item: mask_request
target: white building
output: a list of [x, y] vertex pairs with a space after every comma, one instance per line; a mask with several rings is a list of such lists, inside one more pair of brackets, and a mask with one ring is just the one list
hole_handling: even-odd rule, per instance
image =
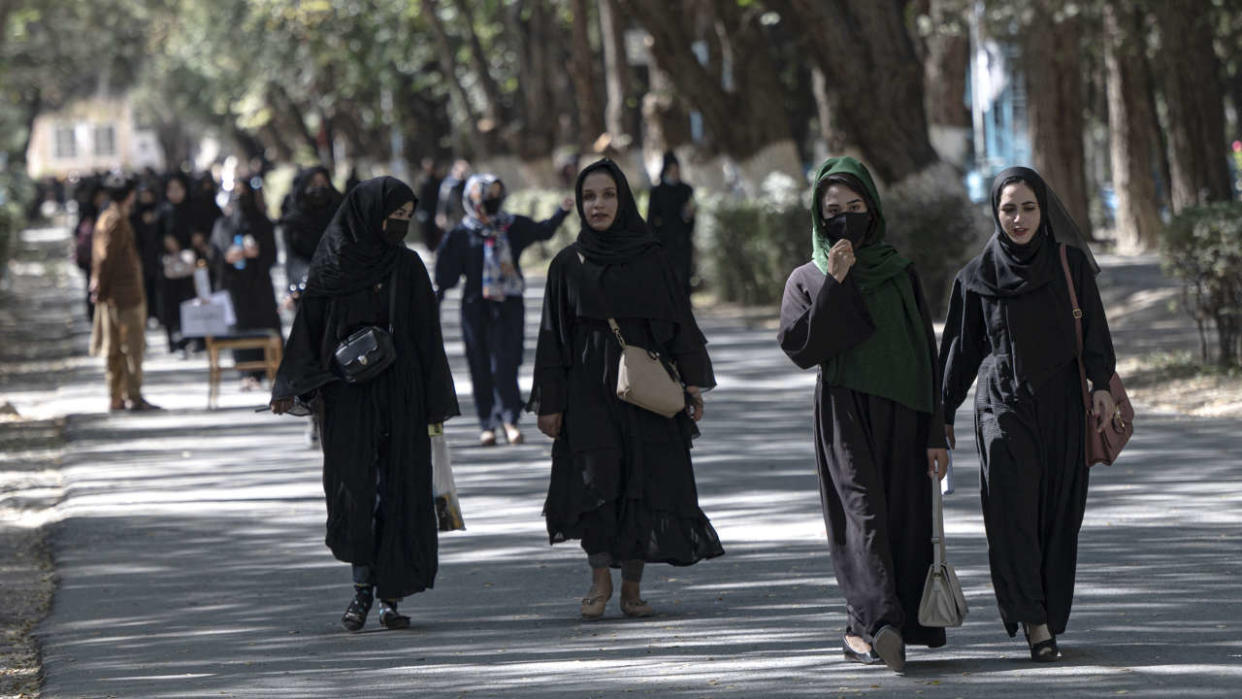
[[117, 97], [97, 97], [76, 101], [55, 112], [45, 113], [36, 118], [27, 154], [28, 171], [32, 177], [55, 176], [64, 177], [98, 171], [117, 170], [132, 171], [148, 167], [162, 169], [164, 165], [163, 153], [154, 131], [139, 128], [134, 119], [132, 106], [127, 96]]

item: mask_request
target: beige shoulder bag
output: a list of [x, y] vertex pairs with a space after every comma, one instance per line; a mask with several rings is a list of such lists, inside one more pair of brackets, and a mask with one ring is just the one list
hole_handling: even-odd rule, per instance
[[622, 348], [618, 369], [617, 397], [621, 400], [669, 418], [686, 409], [686, 400], [683, 386], [675, 366], [665, 360], [655, 351], [627, 344], [614, 318], [608, 318], [609, 326]]
[[[619, 362], [616, 394], [619, 399], [671, 419], [687, 407], [684, 389], [675, 365], [664, 360], [658, 352], [627, 344], [615, 318], [609, 318], [608, 323], [622, 350]], [[579, 262], [585, 262], [584, 256], [578, 252]]]

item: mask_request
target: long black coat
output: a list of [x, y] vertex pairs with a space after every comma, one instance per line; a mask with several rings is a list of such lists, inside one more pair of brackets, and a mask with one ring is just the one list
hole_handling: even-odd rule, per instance
[[[341, 296], [307, 296], [301, 301], [273, 392], [273, 398], [303, 397], [320, 406], [322, 419], [321, 440], [324, 456], [323, 480], [327, 507], [327, 544], [338, 560], [374, 567], [379, 598], [400, 598], [433, 586], [437, 568], [437, 522], [433, 500], [431, 456], [427, 426], [459, 414], [458, 402], [444, 349], [436, 298], [426, 270], [417, 253], [403, 249], [396, 265], [397, 296], [393, 327], [398, 359], [385, 373], [366, 384], [345, 384], [332, 372], [330, 357], [337, 344], [355, 330], [366, 325], [388, 326], [389, 282]], [[382, 521], [377, 538], [373, 523]]]
[[[234, 307], [237, 330], [273, 329], [279, 332], [281, 327], [270, 270], [277, 260], [276, 244], [273, 223], [259, 211], [245, 216], [238, 211], [217, 220], [212, 236], [211, 257], [218, 286], [228, 291]], [[260, 252], [257, 258], [246, 258], [242, 270], [226, 262], [225, 256], [236, 235], [250, 235], [254, 237]]]

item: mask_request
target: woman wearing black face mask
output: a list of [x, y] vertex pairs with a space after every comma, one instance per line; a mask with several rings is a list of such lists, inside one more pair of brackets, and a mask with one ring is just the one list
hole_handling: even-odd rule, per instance
[[781, 347], [800, 368], [819, 367], [815, 409], [815, 441], [822, 502], [836, 578], [848, 605], [843, 651], [848, 659], [868, 664], [882, 661], [897, 672], [905, 666], [905, 643], [937, 647], [945, 643], [944, 629], [921, 626], [916, 619], [925, 576], [932, 559], [930, 473], [943, 478], [947, 460], [941, 412], [935, 409], [939, 392], [935, 343], [928, 308], [912, 265], [883, 241], [886, 225], [875, 186], [866, 167], [851, 157], [828, 159], [818, 171], [813, 199], [813, 261], [792, 272], [783, 295], [779, 336]]
[[303, 280], [316, 249], [341, 200], [341, 195], [332, 185], [327, 168], [320, 166], [302, 169], [295, 178], [286, 210], [282, 212], [279, 225], [286, 249], [286, 273], [290, 284], [297, 284]]
[[492, 174], [477, 174], [470, 177], [464, 187], [462, 201], [466, 214], [461, 223], [446, 235], [437, 251], [435, 275], [439, 299], [466, 275], [461, 311], [464, 344], [472, 378], [474, 400], [482, 431], [480, 441], [485, 446], [496, 445], [496, 432], [503, 427], [509, 444], [519, 444], [525, 439], [517, 426], [523, 403], [518, 383], [518, 371], [523, 355], [525, 313], [523, 299], [525, 284], [520, 266], [520, 255], [530, 244], [552, 238], [573, 205], [572, 199], [566, 198], [557, 212], [541, 223], [502, 211], [506, 193], [503, 183]]
[[[362, 628], [376, 595], [382, 600], [379, 622], [389, 629], [408, 627], [410, 619], [397, 611], [398, 600], [433, 586], [437, 569], [437, 520], [432, 490], [431, 446], [428, 429], [459, 413], [454, 387], [443, 345], [437, 300], [421, 258], [402, 244], [416, 202], [412, 190], [398, 179], [383, 177], [362, 182], [347, 195], [317, 248], [272, 393], [271, 409], [277, 413], [313, 410], [320, 421], [324, 464], [323, 480], [328, 511], [326, 543], [337, 559], [353, 564], [354, 597], [341, 620], [351, 632]], [[333, 359], [335, 349], [354, 332], [369, 326], [391, 330], [396, 359], [381, 374], [364, 383], [346, 383]]]
[[[212, 231], [209, 256], [219, 287], [228, 291], [234, 307], [237, 332], [258, 331], [282, 332], [270, 270], [276, 262], [277, 256], [273, 224], [263, 210], [260, 196], [245, 178], [238, 178], [228, 212], [217, 220]], [[234, 351], [235, 362], [262, 361], [263, 351], [251, 349]], [[263, 371], [252, 371], [243, 376], [242, 390], [252, 390], [258, 387]]]

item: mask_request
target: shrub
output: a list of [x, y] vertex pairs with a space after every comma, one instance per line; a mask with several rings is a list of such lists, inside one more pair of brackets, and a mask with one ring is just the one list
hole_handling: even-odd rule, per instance
[[[793, 269], [810, 260], [811, 251], [810, 190], [799, 188], [792, 180], [766, 183], [762, 198], [741, 199], [723, 194], [701, 198], [703, 228], [698, 235], [707, 282], [715, 288], [722, 299], [750, 305], [779, 303], [786, 279]], [[956, 184], [955, 174], [932, 170], [908, 179], [881, 195], [887, 224], [887, 241], [915, 264], [934, 317], [943, 313], [954, 275], [984, 239], [986, 220]]]
[[1188, 208], [1177, 215], [1162, 229], [1160, 243], [1162, 264], [1166, 272], [1184, 282], [1183, 302], [1196, 320], [1200, 336], [1200, 352], [1203, 362], [1209, 361], [1208, 326], [1213, 326], [1217, 335], [1217, 363], [1224, 368], [1239, 366], [1242, 355], [1242, 202], [1224, 202]]

